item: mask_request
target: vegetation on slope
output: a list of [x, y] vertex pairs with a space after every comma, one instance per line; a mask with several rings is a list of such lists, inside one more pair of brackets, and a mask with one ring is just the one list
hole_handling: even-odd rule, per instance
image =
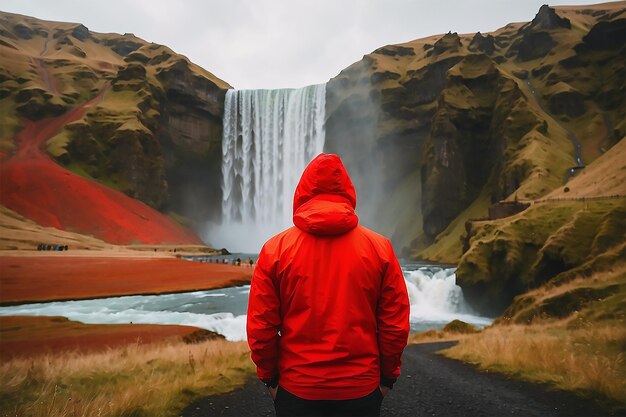
[[466, 298], [478, 310], [493, 316], [501, 313], [512, 301], [514, 296], [536, 287], [551, 279], [558, 279], [558, 275], [591, 262], [601, 255], [606, 255], [625, 243], [626, 217], [626, 197], [585, 201], [553, 201], [536, 204], [518, 215], [494, 221], [473, 222], [469, 240], [471, 246], [462, 256], [457, 271], [457, 282], [462, 286]]
[[[50, 154], [66, 167], [76, 173], [121, 191], [160, 210], [171, 211], [197, 219], [211, 211], [211, 200], [220, 201], [219, 186], [207, 187], [206, 182], [218, 184], [223, 96], [229, 85], [164, 46], [149, 43], [130, 34], [104, 34], [92, 32], [80, 24], [51, 22], [3, 12], [0, 16], [0, 50], [2, 54], [0, 70], [0, 153], [9, 155], [17, 148], [13, 138], [21, 126], [20, 118], [35, 120], [59, 115], [91, 97], [107, 82], [111, 87], [104, 99], [81, 119], [65, 126], [47, 145]], [[204, 177], [201, 185], [197, 177]]]
[[[423, 223], [421, 227], [406, 228], [406, 219], [398, 217], [379, 226], [380, 231], [391, 236], [396, 247], [415, 257], [450, 262], [458, 261], [463, 251], [460, 232], [465, 221], [476, 216], [476, 211], [467, 209], [503, 200], [540, 198], [561, 186], [570, 168], [578, 165], [578, 155], [586, 165], [612, 147], [626, 133], [623, 77], [626, 45], [615, 41], [626, 29], [626, 2], [617, 2], [591, 6], [541, 8], [531, 23], [512, 23], [490, 34], [462, 35], [451, 33], [380, 48], [345, 70], [329, 82], [327, 89], [327, 149], [342, 154], [367, 207], [361, 211], [363, 221], [376, 226], [388, 206], [411, 205], [410, 220]], [[435, 241], [437, 249], [428, 248]]]
[[464, 241], [467, 247], [460, 260], [457, 273], [458, 281], [463, 287], [467, 298], [478, 308], [495, 315], [502, 313], [515, 296], [551, 280], [557, 280], [587, 265], [591, 272], [602, 265], [610, 265], [618, 250], [626, 241], [626, 199], [625, 195], [626, 161], [626, 141], [622, 140], [601, 156], [565, 185], [560, 187], [525, 210], [513, 216], [494, 220], [483, 219], [467, 222]]

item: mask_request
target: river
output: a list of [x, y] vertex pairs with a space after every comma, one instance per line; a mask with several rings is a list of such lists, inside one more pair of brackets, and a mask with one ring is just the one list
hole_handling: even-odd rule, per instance
[[[230, 341], [246, 340], [245, 327], [247, 304], [250, 285], [214, 290], [158, 295], [116, 297], [86, 300], [25, 304], [0, 308], [0, 315], [63, 316], [71, 320], [95, 324], [127, 323], [188, 325], [206, 329], [222, 334]], [[476, 315], [466, 304], [460, 287], [456, 285], [455, 268], [406, 262], [402, 262], [404, 274], [411, 305], [411, 330], [416, 331], [440, 328], [452, 320], [457, 319], [482, 327], [490, 324], [492, 319]]]

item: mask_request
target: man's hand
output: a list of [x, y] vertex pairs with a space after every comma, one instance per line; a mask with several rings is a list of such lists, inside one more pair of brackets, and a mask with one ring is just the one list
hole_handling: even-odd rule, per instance
[[385, 386], [380, 385], [379, 388], [384, 398], [387, 395], [390, 390], [391, 389]]
[[270, 387], [268, 387], [268, 390], [273, 401], [274, 400], [276, 399], [277, 391], [278, 387], [274, 388]]

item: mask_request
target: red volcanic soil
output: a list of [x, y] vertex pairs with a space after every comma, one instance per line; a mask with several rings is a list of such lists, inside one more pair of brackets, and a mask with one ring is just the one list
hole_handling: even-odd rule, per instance
[[172, 338], [180, 338], [189, 335], [199, 329], [189, 326], [161, 325], [130, 324], [90, 325], [72, 321], [62, 317], [40, 317], [8, 316], [0, 318], [0, 331], [3, 335], [0, 339], [0, 357], [4, 360], [16, 357], [26, 357], [48, 353], [53, 354], [64, 351], [91, 352], [105, 351], [110, 348], [120, 347], [135, 343], [144, 344], [157, 342]]
[[140, 243], [155, 244], [203, 244], [196, 235], [147, 205], [124, 194], [74, 174], [53, 162], [41, 148], [46, 141], [53, 136], [66, 124], [81, 118], [88, 107], [98, 102], [109, 87], [105, 86], [98, 96], [58, 117], [37, 121], [23, 120], [24, 127], [14, 139], [20, 145], [15, 155], [9, 158], [0, 154], [0, 203], [41, 225], [91, 235], [111, 243], [120, 244]]
[[175, 258], [114, 258], [59, 257], [43, 255], [39, 256], [0, 256], [0, 303], [4, 304], [43, 301], [94, 298], [125, 295], [179, 292], [212, 289], [244, 284], [250, 282], [253, 269], [222, 264], [193, 262]]

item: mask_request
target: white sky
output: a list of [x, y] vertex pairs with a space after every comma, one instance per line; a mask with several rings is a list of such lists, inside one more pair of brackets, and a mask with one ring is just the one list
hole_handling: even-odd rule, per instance
[[[450, 31], [461, 33], [491, 32], [511, 22], [531, 21], [545, 0], [239, 0], [0, 0], [0, 10], [49, 20], [82, 23], [92, 31], [101, 32], [132, 33], [145, 40], [168, 46], [237, 88], [277, 88], [296, 87], [325, 82], [366, 54], [384, 45], [404, 42]], [[550, 5], [599, 3], [592, 0], [553, 0]]]

